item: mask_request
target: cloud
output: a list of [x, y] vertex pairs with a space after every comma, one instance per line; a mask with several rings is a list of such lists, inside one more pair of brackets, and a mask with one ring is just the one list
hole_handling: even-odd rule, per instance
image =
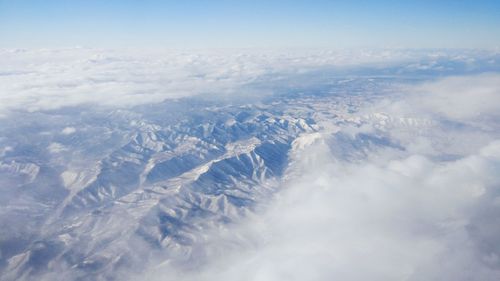
[[[135, 278], [139, 280], [254, 280], [496, 280], [500, 278], [499, 245], [500, 185], [500, 137], [498, 132], [499, 78], [498, 73], [448, 78], [397, 88], [403, 92], [388, 95], [385, 102], [372, 104], [366, 92], [365, 108], [344, 114], [341, 108], [327, 119], [315, 120], [322, 130], [292, 145], [294, 152], [280, 191], [268, 202], [263, 202], [259, 211], [236, 224], [205, 231], [204, 240], [193, 246], [193, 258], [200, 258], [186, 269], [182, 261], [156, 261], [151, 263], [148, 271]], [[242, 95], [256, 85], [265, 85], [270, 92], [276, 79], [294, 83], [297, 75], [312, 73], [311, 77], [323, 75], [330, 79], [329, 67], [378, 67], [395, 66], [398, 72], [406, 65], [420, 70], [443, 71], [440, 56], [407, 51], [282, 53], [276, 52], [204, 51], [188, 53], [176, 51], [146, 53], [130, 51], [117, 52], [88, 49], [0, 51], [5, 68], [0, 74], [0, 114], [26, 110], [30, 112], [74, 106], [107, 106], [113, 108], [160, 102], [164, 99], [208, 94]], [[58, 142], [52, 141], [45, 146], [54, 157], [70, 150], [63, 137]], [[64, 135], [75, 134], [77, 125], [69, 121], [55, 131]], [[72, 185], [76, 177], [74, 173], [66, 171], [60, 174], [61, 185]], [[61, 274], [73, 274], [63, 264]], [[414, 60], [430, 60], [412, 67]], [[8, 154], [9, 148], [4, 148], [0, 155]], [[140, 252], [138, 260], [149, 255]], [[120, 277], [130, 273], [114, 272]]]
[[437, 118], [445, 118], [452, 121], [469, 123], [475, 121], [483, 122], [486, 119], [496, 118], [500, 117], [500, 74], [496, 73], [487, 73], [485, 74], [447, 77], [439, 80], [408, 87], [404, 90], [404, 94], [409, 96], [392, 105], [403, 113], [426, 113], [434, 115]]
[[[250, 280], [255, 281], [294, 280], [492, 280], [500, 280], [500, 227], [498, 216], [500, 212], [500, 139], [496, 132], [486, 129], [494, 127], [496, 121], [486, 120], [482, 130], [469, 126], [457, 128], [449, 125], [450, 120], [454, 122], [468, 122], [477, 118], [476, 111], [496, 117], [498, 76], [489, 74], [477, 76], [448, 78], [412, 87], [408, 92], [385, 106], [377, 105], [375, 109], [385, 109], [386, 113], [380, 113], [352, 119], [361, 123], [348, 123], [330, 132], [315, 133], [306, 145], [297, 145], [281, 191], [267, 204], [263, 211], [230, 228], [214, 232], [210, 238], [201, 245], [206, 254], [207, 263], [194, 270], [185, 270], [170, 264], [153, 267], [144, 277], [151, 280]], [[441, 156], [455, 152], [456, 147], [461, 147], [468, 134], [483, 134], [484, 138], [476, 139], [471, 148], [451, 159]], [[363, 152], [354, 159], [341, 157], [334, 151], [343, 142], [351, 144], [353, 148]], [[400, 132], [408, 130], [413, 133], [411, 138]], [[390, 137], [391, 142], [375, 140], [383, 140], [382, 136]], [[418, 99], [418, 107], [408, 107]], [[354, 114], [366, 114], [371, 108]], [[391, 144], [403, 145], [403, 149]], [[367, 141], [366, 135], [373, 137]]]
[[494, 115], [494, 117], [500, 117], [500, 74], [484, 74], [482, 75], [467, 77], [451, 77], [436, 82], [424, 84], [416, 89], [417, 98], [421, 98], [421, 105], [431, 110], [448, 118], [457, 120], [472, 119], [476, 119], [482, 116]]
[[[500, 212], [498, 201], [500, 179], [497, 170], [500, 165], [500, 140], [481, 149], [479, 153], [452, 162], [438, 163], [418, 155], [385, 163], [365, 162], [358, 164], [349, 164], [330, 158], [327, 145], [321, 144], [308, 148], [306, 155], [293, 169], [299, 169], [299, 176], [286, 183], [287, 187], [272, 204], [266, 213], [223, 235], [220, 241], [204, 247], [215, 247], [220, 254], [209, 258], [210, 265], [200, 272], [188, 274], [185, 279], [163, 275], [156, 280], [365, 280], [498, 280], [500, 273], [499, 255], [498, 238], [500, 231], [495, 214]], [[245, 245], [235, 250], [228, 246], [237, 239], [244, 236]]]
[[[22, 110], [33, 111], [57, 109], [70, 106], [93, 105], [120, 107], [159, 102], [166, 99], [200, 95], [244, 95], [246, 91], [253, 95], [266, 92], [263, 86], [253, 91], [249, 85], [256, 84], [269, 86], [277, 79], [293, 79], [294, 75], [333, 67], [346, 69], [361, 66], [374, 66], [378, 67], [412, 63], [423, 60], [451, 59], [450, 54], [444, 54], [436, 51], [426, 53], [408, 50], [382, 50], [330, 51], [324, 50], [282, 51], [222, 50], [203, 51], [147, 50], [109, 50], [75, 48], [69, 49], [13, 50], [8, 49], [0, 50], [0, 59], [2, 63], [0, 97], [3, 101], [0, 105], [0, 114], [5, 116], [10, 111]], [[473, 53], [463, 56], [463, 61], [479, 54]], [[438, 68], [440, 63], [434, 63]]]
[[57, 153], [68, 150], [65, 146], [59, 143], [53, 142], [55, 143], [51, 143], [48, 147], [48, 150], [52, 153]]
[[69, 135], [74, 133], [76, 132], [76, 128], [72, 127], [65, 127], [61, 132], [61, 134], [65, 135]]

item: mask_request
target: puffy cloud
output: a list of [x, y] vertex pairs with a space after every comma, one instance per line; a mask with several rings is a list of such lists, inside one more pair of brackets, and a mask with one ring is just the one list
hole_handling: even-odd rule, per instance
[[[217, 231], [201, 247], [205, 250], [207, 263], [195, 270], [182, 270], [177, 266], [168, 264], [152, 268], [145, 277], [154, 280], [354, 280], [500, 280], [500, 230], [498, 215], [500, 211], [500, 139], [495, 131], [498, 85], [498, 75], [489, 74], [477, 76], [448, 78], [415, 86], [395, 100], [373, 108], [391, 113], [367, 115], [364, 122], [345, 125], [331, 132], [315, 133], [308, 145], [297, 146], [282, 189], [266, 206], [263, 211], [231, 228]], [[364, 152], [354, 160], [340, 157], [334, 152], [341, 141], [356, 143], [359, 137], [369, 135], [377, 138], [379, 134], [389, 137], [391, 142], [381, 141], [372, 146], [351, 146]], [[477, 122], [477, 111], [494, 117], [485, 121], [481, 129], [468, 126], [456, 128], [448, 122]], [[464, 138], [474, 134], [480, 134], [484, 137], [474, 139], [470, 148], [457, 153], [464, 145]], [[444, 157], [448, 153], [457, 154], [452, 158]], [[413, 134], [407, 135], [400, 133], [408, 130]], [[374, 109], [365, 109], [363, 114]], [[441, 117], [433, 120], [427, 118]]]
[[444, 118], [452, 121], [468, 123], [477, 122], [492, 124], [490, 119], [500, 117], [500, 74], [496, 73], [486, 73], [486, 74], [459, 76], [454, 76], [403, 88], [403, 92], [406, 97], [396, 102], [394, 100], [390, 101], [393, 112], [408, 114], [431, 114], [436, 118]]
[[[235, 225], [205, 233], [206, 240], [195, 246], [199, 268], [186, 270], [174, 261], [152, 264], [149, 271], [137, 279], [146, 280], [416, 280], [496, 280], [500, 278], [499, 248], [500, 180], [500, 137], [497, 132], [499, 75], [494, 74], [447, 78], [403, 88], [402, 95], [388, 95], [387, 101], [345, 116], [316, 121], [326, 129], [315, 134], [305, 142], [294, 145], [293, 161], [284, 178], [283, 189], [258, 212]], [[361, 52], [355, 53], [319, 52], [315, 53], [237, 52], [233, 51], [186, 53], [177, 51], [144, 53], [107, 51], [86, 49], [71, 50], [5, 51], [0, 52], [5, 69], [0, 73], [0, 114], [13, 110], [35, 111], [90, 104], [117, 107], [159, 102], [165, 99], [210, 93], [229, 94], [251, 91], [249, 85], [268, 85], [277, 80], [293, 81], [293, 76], [309, 72], [328, 74], [326, 68], [390, 64], [420, 60], [423, 54], [411, 52]], [[429, 62], [406, 67], [412, 69], [441, 71], [443, 67], [436, 56], [427, 55]], [[46, 148], [55, 156], [69, 148], [58, 142], [50, 142]], [[67, 187], [76, 179], [72, 172], [62, 172], [61, 179]], [[74, 133], [75, 127], [66, 127], [59, 133], [66, 135]], [[6, 148], [0, 151], [2, 155], [8, 152]], [[363, 146], [370, 141], [374, 146]]]
[[60, 132], [64, 135], [68, 135], [72, 134], [76, 132], [76, 128], [72, 127], [66, 127]]
[[287, 187], [272, 202], [268, 210], [234, 229], [217, 234], [215, 240], [203, 246], [209, 249], [209, 264], [199, 271], [183, 272], [173, 276], [173, 268], [155, 270], [145, 277], [160, 280], [344, 280], [498, 280], [500, 273], [498, 238], [500, 231], [495, 214], [500, 212], [498, 201], [500, 178], [497, 171], [500, 166], [500, 140], [484, 147], [476, 154], [454, 161], [442, 163], [417, 155], [387, 162], [369, 161], [358, 163], [348, 163], [332, 158], [326, 145], [320, 143], [308, 148], [293, 168], [297, 176], [284, 183]]
[[59, 143], [53, 142], [55, 143], [51, 143], [48, 147], [48, 150], [52, 153], [58, 153], [67, 150], [67, 148], [66, 147]]
[[[336, 67], [351, 68], [357, 66], [390, 66], [405, 63], [410, 65], [416, 61], [435, 61], [433, 65], [440, 66], [435, 60], [449, 58], [453, 55], [436, 52], [422, 52], [405, 50], [353, 51], [325, 51], [311, 50], [297, 51], [229, 50], [193, 51], [187, 52], [171, 50], [162, 51], [154, 50], [107, 50], [76, 48], [72, 49], [12, 50], [0, 50], [0, 60], [2, 64], [0, 75], [0, 97], [3, 101], [0, 105], [0, 114], [5, 115], [11, 110], [23, 110], [32, 111], [56, 109], [68, 106], [78, 106], [87, 104], [117, 107], [159, 102], [165, 99], [207, 94], [230, 95], [244, 95], [246, 91], [253, 95], [265, 93], [265, 80], [270, 86], [274, 80], [291, 79], [294, 75]], [[251, 83], [261, 85], [258, 91], [250, 88]], [[474, 53], [464, 57], [463, 61], [478, 55]]]
[[489, 115], [494, 114], [497, 118], [500, 113], [500, 74], [488, 74], [470, 77], [454, 77], [445, 79], [438, 82], [429, 83], [419, 87], [418, 92], [423, 95], [422, 104], [428, 107], [432, 110], [453, 119], [458, 119], [477, 118], [482, 115]]

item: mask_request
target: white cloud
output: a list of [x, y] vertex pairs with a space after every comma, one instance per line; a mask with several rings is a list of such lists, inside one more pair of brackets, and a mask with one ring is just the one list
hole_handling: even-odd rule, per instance
[[[480, 212], [487, 207], [490, 212], [500, 212], [498, 201], [500, 178], [495, 167], [500, 167], [500, 140], [485, 146], [479, 153], [451, 162], [439, 163], [418, 155], [382, 163], [377, 162], [347, 163], [332, 159], [324, 143], [310, 147], [294, 168], [300, 173], [287, 183], [288, 187], [273, 201], [269, 210], [235, 229], [219, 233], [215, 241], [207, 244], [209, 265], [200, 271], [173, 275], [171, 267], [165, 274], [160, 270], [154, 271], [145, 277], [160, 280], [253, 280], [264, 281], [285, 280], [498, 280], [500, 276], [499, 248], [480, 248], [481, 243], [498, 244], [499, 227], [495, 218], [481, 217]], [[484, 234], [492, 241], [484, 241]], [[234, 247], [235, 243], [246, 246]]]
[[480, 74], [481, 75], [459, 76], [450, 77], [431, 82], [427, 82], [416, 86], [406, 87], [403, 91], [406, 96], [400, 101], [392, 104], [392, 109], [401, 113], [420, 114], [425, 113], [448, 119], [453, 121], [464, 122], [482, 121], [489, 118], [496, 118], [500, 117], [500, 74], [496, 73]]
[[76, 132], [76, 128], [72, 127], [65, 127], [61, 132], [61, 134], [65, 135], [69, 135], [74, 133]]
[[[366, 162], [356, 164], [340, 162], [332, 158], [324, 144], [309, 147], [295, 167], [300, 173], [287, 183], [288, 187], [273, 202], [268, 211], [233, 229], [218, 234], [217, 240], [204, 245], [212, 255], [208, 257], [209, 265], [196, 272], [174, 274], [175, 268], [152, 270], [146, 277], [155, 280], [253, 280], [264, 281], [287, 280], [493, 280], [500, 278], [499, 249], [481, 249], [484, 237], [478, 236], [477, 229], [485, 229], [500, 233], [500, 227], [494, 226], [497, 219], [481, 217], [478, 213], [486, 207], [491, 212], [500, 212], [495, 194], [499, 193], [500, 178], [496, 169], [487, 167], [500, 167], [500, 140], [486, 146], [478, 153], [453, 162], [438, 163], [417, 155], [386, 163]], [[498, 243], [497, 235], [489, 243]], [[235, 249], [235, 244], [246, 245]]]
[[48, 146], [48, 150], [52, 153], [57, 153], [62, 152], [68, 150], [68, 148], [61, 144], [56, 142], [53, 142]]
[[483, 115], [489, 115], [493, 114], [497, 117], [500, 116], [500, 74], [487, 74], [469, 77], [453, 77], [441, 80], [437, 82], [425, 84], [417, 89], [419, 95], [422, 98], [421, 103], [436, 113], [442, 114], [452, 119], [460, 119], [477, 118]]
[[[208, 262], [195, 271], [184, 271], [174, 265], [154, 266], [141, 280], [345, 280], [499, 280], [500, 228], [496, 218], [500, 211], [500, 175], [500, 144], [498, 135], [495, 131], [500, 102], [499, 92], [500, 76], [496, 74], [475, 76], [447, 78], [409, 88], [396, 100], [392, 95], [388, 102], [363, 111], [371, 113], [361, 126], [354, 124], [335, 129], [331, 136], [322, 133], [296, 143], [295, 149], [303, 149], [288, 172], [283, 190], [270, 202], [266, 210], [229, 229], [215, 230], [200, 246]], [[116, 107], [158, 102], [165, 99], [208, 93], [241, 93], [245, 86], [258, 80], [295, 74], [324, 67], [410, 61], [422, 55], [409, 52], [369, 52], [351, 53], [321, 52], [312, 54], [263, 52], [259, 53], [215, 52], [184, 53], [180, 51], [145, 53], [107, 51], [84, 49], [5, 52], [0, 52], [4, 67], [0, 75], [0, 115], [12, 110], [36, 111], [88, 104], [94, 104]], [[327, 143], [339, 133], [354, 138], [360, 134], [375, 134], [381, 130], [394, 142], [404, 146], [404, 150], [367, 150], [364, 158], [351, 162], [335, 157]], [[447, 128], [442, 120], [481, 124], [481, 130]], [[56, 154], [69, 149], [60, 143], [52, 142], [47, 147], [50, 152]], [[64, 171], [60, 176], [66, 185], [70, 185], [76, 175]], [[60, 133], [67, 135], [76, 132], [75, 127], [66, 127]], [[430, 63], [417, 69], [429, 69], [439, 64]], [[441, 160], [448, 154], [455, 156], [452, 160]], [[355, 114], [351, 120], [361, 120], [365, 118]], [[418, 124], [430, 124], [429, 128]]]
[[0, 114], [5, 115], [10, 110], [23, 110], [34, 111], [89, 104], [109, 106], [130, 106], [140, 104], [160, 102], [168, 98], [174, 98], [204, 94], [244, 94], [245, 86], [262, 79], [278, 79], [292, 75], [328, 67], [339, 67], [365, 65], [386, 65], [417, 61], [423, 57], [433, 58], [445, 56], [438, 53], [426, 53], [405, 50], [357, 51], [292, 51], [288, 50], [272, 51], [233, 50], [195, 51], [188, 52], [168, 50], [164, 51], [140, 50], [105, 50], [76, 48], [53, 50], [0, 50], [0, 59], [2, 66], [0, 73]]
[[[451, 280], [455, 281], [476, 280], [500, 280], [500, 229], [498, 217], [500, 213], [500, 138], [494, 130], [497, 118], [498, 75], [491, 75], [448, 78], [415, 87], [397, 100], [376, 108], [391, 113], [368, 116], [360, 128], [344, 127], [321, 139], [317, 137], [306, 145], [295, 147], [305, 149], [296, 155], [294, 164], [289, 168], [284, 187], [268, 205], [265, 211], [227, 230], [218, 231], [202, 245], [207, 255], [205, 266], [186, 272], [174, 266], [152, 268], [145, 277], [152, 280], [240, 280], [244, 281], [305, 280]], [[403, 144], [406, 150], [388, 149], [369, 149], [368, 154], [352, 162], [335, 157], [328, 140], [342, 133], [354, 139], [358, 133], [375, 134], [381, 130], [390, 136], [393, 142]], [[484, 120], [483, 131], [474, 127], [456, 128], [447, 126], [447, 121], [464, 122], [477, 122], [477, 111], [494, 117]], [[440, 157], [450, 153], [458, 155], [453, 160]], [[434, 116], [439, 116], [444, 119], [428, 120]]]

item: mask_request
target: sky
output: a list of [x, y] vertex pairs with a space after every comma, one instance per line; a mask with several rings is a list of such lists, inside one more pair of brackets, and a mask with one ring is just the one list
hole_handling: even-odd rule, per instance
[[292, 0], [288, 1], [274, 0], [231, 1], [225, 0], [158, 1], [106, 0], [0, 0], [0, 48], [55, 47], [154, 47], [177, 48], [345, 48], [359, 47], [366, 48], [498, 48], [500, 44], [500, 1], [400, 1], [384, 0], [378, 1]]

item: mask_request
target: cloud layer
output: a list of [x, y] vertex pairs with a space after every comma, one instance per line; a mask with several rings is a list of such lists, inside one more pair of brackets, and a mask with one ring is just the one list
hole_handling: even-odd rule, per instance
[[[318, 102], [313, 95], [302, 100], [303, 106], [316, 112], [314, 123], [320, 130], [293, 143], [290, 164], [277, 195], [261, 205], [259, 211], [236, 224], [226, 225], [202, 233], [204, 240], [193, 246], [197, 261], [187, 266], [180, 261], [154, 261], [146, 273], [135, 278], [139, 280], [366, 280], [500, 280], [500, 230], [498, 218], [500, 213], [500, 126], [500, 75], [495, 72], [497, 54], [480, 56], [436, 51], [424, 53], [416, 51], [358, 51], [354, 52], [310, 51], [285, 52], [265, 51], [154, 51], [148, 52], [81, 49], [60, 50], [0, 50], [0, 59], [4, 66], [0, 74], [0, 116], [8, 118], [10, 112], [17, 111], [21, 117], [31, 117], [32, 112], [75, 106], [105, 106], [113, 109], [190, 96], [225, 96], [266, 95], [274, 92], [277, 80], [290, 89], [314, 86], [309, 92], [316, 92], [316, 79], [321, 79], [321, 86], [339, 85], [335, 75], [351, 77], [376, 75], [401, 78], [401, 86], [391, 87], [385, 95], [371, 95], [370, 79], [360, 79], [369, 86], [361, 87], [355, 83], [344, 89], [351, 94], [337, 104], [333, 97], [331, 107], [314, 104], [330, 102], [327, 97]], [[77, 123], [68, 122], [56, 130], [59, 139], [49, 143], [47, 149], [53, 156], [70, 151], [64, 139], [77, 139], [82, 129]], [[13, 162], [3, 170], [16, 168], [28, 174], [38, 174], [37, 166], [21, 166]], [[74, 182], [76, 176], [70, 172], [61, 174], [63, 183]], [[286, 114], [300, 114], [301, 107], [285, 108]], [[0, 155], [7, 155], [12, 148], [0, 148]], [[488, 74], [458, 75], [483, 71]], [[117, 272], [118, 276], [129, 276], [128, 272]], [[427, 82], [407, 82], [404, 78]]]
[[496, 54], [472, 52], [468, 54], [436, 51], [428, 52], [407, 50], [351, 51], [320, 51], [316, 50], [290, 51], [215, 50], [209, 51], [106, 50], [74, 48], [72, 49], [60, 49], [24, 50], [8, 49], [0, 50], [0, 59], [2, 66], [0, 73], [0, 97], [2, 101], [0, 105], [0, 114], [7, 114], [9, 110], [25, 110], [29, 111], [48, 110], [69, 106], [78, 106], [86, 104], [110, 106], [117, 107], [159, 102], [165, 99], [207, 94], [226, 95], [244, 95], [246, 90], [253, 95], [262, 93], [265, 89], [253, 90], [248, 86], [254, 84], [265, 85], [281, 79], [289, 79], [298, 74], [332, 67], [350, 69], [357, 66], [387, 67], [397, 65], [404, 71], [452, 71], [476, 68], [475, 61], [470, 58], [490, 59], [490, 64], [494, 65]]
[[500, 163], [500, 143], [496, 142], [484, 147], [480, 153], [451, 163], [439, 164], [417, 155], [387, 163], [365, 163], [358, 165], [348, 165], [324, 158], [326, 147], [317, 147], [308, 153], [308, 159], [304, 163], [306, 170], [301, 171], [302, 178], [292, 184], [263, 219], [259, 218], [251, 227], [253, 233], [264, 237], [256, 252], [250, 251], [240, 257], [241, 261], [233, 265], [227, 271], [210, 273], [205, 280], [231, 280], [235, 278], [242, 280], [333, 280], [497, 280], [500, 276], [497, 249], [485, 247], [484, 243], [494, 245], [499, 242], [491, 232], [498, 234], [500, 230], [496, 225], [496, 219], [480, 213], [484, 209], [496, 213], [500, 210], [497, 201], [499, 179], [495, 169]]
[[[495, 130], [496, 122], [486, 119], [478, 126], [478, 114], [497, 117], [499, 92], [498, 75], [486, 75], [448, 78], [411, 87], [397, 100], [360, 111], [362, 115], [380, 108], [386, 112], [365, 116], [362, 122], [347, 124], [332, 131], [324, 130], [320, 136], [316, 134], [309, 145], [295, 151], [283, 188], [261, 213], [232, 228], [218, 232], [203, 246], [208, 254], [206, 265], [195, 270], [185, 271], [170, 266], [153, 268], [146, 277], [155, 280], [362, 280], [498, 280], [500, 276], [500, 229], [498, 215], [500, 211], [500, 138]], [[345, 142], [362, 152], [355, 158], [342, 158], [335, 152]], [[360, 142], [368, 134], [375, 138], [389, 137], [391, 141]], [[470, 142], [463, 139], [472, 134], [483, 136]], [[449, 125], [455, 123], [466, 123], [465, 127]], [[403, 133], [409, 129], [415, 133], [410, 136]], [[448, 154], [457, 155], [451, 159], [443, 156]]]

